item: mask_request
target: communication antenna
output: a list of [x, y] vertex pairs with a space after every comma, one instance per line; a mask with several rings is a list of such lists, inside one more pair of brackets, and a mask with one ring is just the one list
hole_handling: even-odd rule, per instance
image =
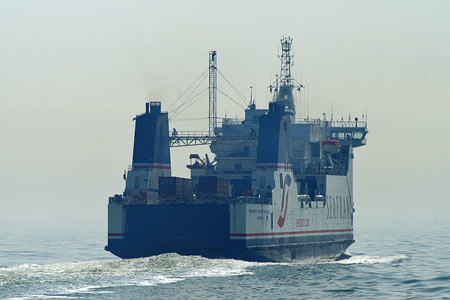
[[333, 117], [334, 109], [333, 104], [334, 104], [332, 99], [331, 106], [331, 121], [333, 121]]
[[278, 99], [279, 85], [279, 79], [278, 75], [276, 75], [275, 86], [274, 88], [271, 84], [270, 89], [271, 93], [273, 88], [274, 90], [273, 97], [273, 101], [276, 101], [277, 97]]
[[306, 104], [307, 114], [307, 118], [309, 121], [309, 88], [305, 94], [306, 98]]
[[291, 54], [292, 42], [292, 38], [290, 37], [283, 37], [281, 40], [281, 53], [279, 56], [281, 63], [280, 82], [282, 86], [292, 86], [291, 65], [293, 66], [293, 54]]
[[209, 135], [214, 137], [214, 130], [217, 126], [217, 58], [216, 51], [210, 51], [209, 54]]
[[368, 114], [367, 105], [366, 103], [365, 112], [365, 120], [367, 126], [367, 120]]

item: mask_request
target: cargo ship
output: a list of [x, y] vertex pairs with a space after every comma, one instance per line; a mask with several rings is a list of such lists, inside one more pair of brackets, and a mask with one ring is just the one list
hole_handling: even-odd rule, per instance
[[[135, 258], [170, 253], [185, 255], [199, 255], [210, 258], [229, 258], [252, 261], [284, 262], [309, 259], [337, 259], [354, 242], [353, 227], [354, 206], [353, 189], [353, 169], [354, 149], [366, 145], [367, 119], [336, 120], [296, 118], [294, 94], [304, 87], [291, 76], [292, 55], [291, 51], [292, 39], [284, 36], [281, 40], [281, 71], [275, 82], [269, 86], [273, 99], [265, 109], [257, 108], [252, 99], [245, 111], [245, 118], [241, 120], [223, 118], [219, 125], [216, 111], [217, 85], [217, 54], [211, 50], [209, 57], [209, 131], [203, 134], [169, 130], [169, 115], [163, 111], [161, 102], [148, 102], [144, 114], [136, 115], [132, 164], [124, 174], [126, 184], [124, 193], [108, 198], [108, 245], [104, 248], [120, 258]], [[190, 178], [173, 177], [171, 173], [170, 147], [200, 145], [208, 145], [215, 156], [213, 160], [196, 154], [189, 155]]]

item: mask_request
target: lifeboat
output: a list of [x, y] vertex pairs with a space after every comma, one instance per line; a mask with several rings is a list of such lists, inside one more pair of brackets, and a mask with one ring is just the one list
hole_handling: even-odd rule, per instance
[[326, 153], [334, 154], [338, 153], [340, 149], [340, 145], [339, 141], [330, 139], [322, 141], [322, 151]]
[[318, 201], [325, 202], [325, 196], [321, 195], [322, 194], [319, 194], [315, 195], [315, 201]]
[[[189, 169], [200, 169], [204, 168], [205, 163], [200, 157], [198, 154], [190, 154], [189, 158], [191, 161], [189, 162], [191, 163], [185, 166]], [[192, 162], [192, 159], [194, 159], [194, 162]]]
[[309, 202], [311, 199], [309, 195], [307, 194], [301, 194], [303, 195], [298, 195], [298, 201], [304, 201]]

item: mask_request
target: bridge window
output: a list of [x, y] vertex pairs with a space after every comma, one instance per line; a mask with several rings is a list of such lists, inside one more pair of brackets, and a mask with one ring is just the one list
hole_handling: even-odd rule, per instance
[[353, 135], [353, 139], [362, 139], [363, 135], [363, 133], [361, 132], [354, 132]]

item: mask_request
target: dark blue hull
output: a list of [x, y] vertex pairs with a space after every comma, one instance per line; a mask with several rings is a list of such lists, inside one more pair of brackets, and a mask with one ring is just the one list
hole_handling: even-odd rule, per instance
[[126, 205], [126, 225], [124, 238], [118, 239], [109, 239], [105, 249], [122, 258], [134, 258], [151, 256], [166, 253], [177, 253], [183, 255], [199, 255], [210, 258], [229, 258], [253, 261], [287, 261], [307, 259], [335, 258], [342, 254], [353, 242], [353, 235], [349, 234], [336, 241], [332, 235], [325, 235], [292, 239], [293, 238], [251, 240], [247, 241], [241, 240], [230, 240], [230, 219], [229, 204], [181, 204], [153, 205]]

